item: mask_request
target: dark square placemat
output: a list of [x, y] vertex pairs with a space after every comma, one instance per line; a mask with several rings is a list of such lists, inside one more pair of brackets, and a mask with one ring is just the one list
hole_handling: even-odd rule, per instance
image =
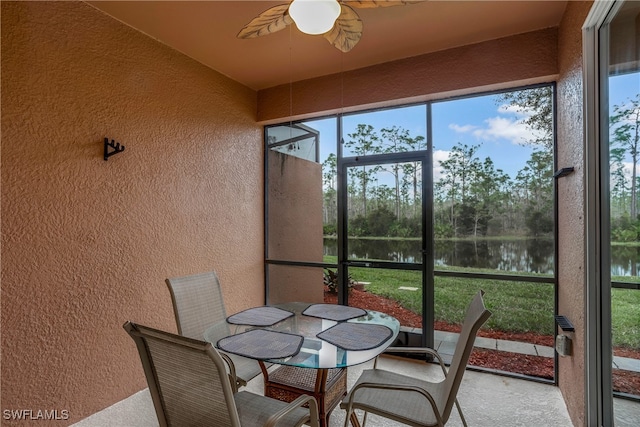
[[368, 313], [364, 310], [359, 308], [333, 304], [313, 304], [303, 311], [302, 314], [304, 315], [341, 322], [362, 316]]
[[299, 352], [303, 342], [303, 337], [295, 334], [279, 332], [262, 329], [256, 329], [223, 338], [218, 341], [216, 346], [223, 351], [258, 360], [276, 359], [294, 356]]
[[281, 321], [294, 315], [292, 312], [274, 307], [265, 306], [261, 307], [257, 307], [248, 309], [237, 313], [228, 317], [227, 322], [231, 324], [254, 326], [263, 327], [271, 326]]
[[343, 349], [356, 351], [373, 349], [379, 346], [391, 337], [393, 333], [391, 329], [383, 325], [379, 325], [362, 323], [354, 323], [346, 322], [344, 323], [339, 323], [328, 329], [317, 334], [317, 337], [334, 345]]

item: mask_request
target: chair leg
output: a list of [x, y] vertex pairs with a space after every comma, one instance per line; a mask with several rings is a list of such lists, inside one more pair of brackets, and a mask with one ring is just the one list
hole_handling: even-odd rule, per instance
[[468, 427], [466, 421], [466, 420], [463, 414], [459, 403], [457, 397], [454, 401], [460, 416], [462, 423], [464, 427]]
[[[350, 414], [349, 411], [345, 416], [345, 420], [344, 427], [348, 427], [350, 422], [352, 427], [361, 427], [359, 421], [355, 412], [355, 410], [351, 410]], [[364, 424], [361, 426], [364, 427]]]
[[[347, 411], [345, 415], [345, 419], [343, 427], [349, 427], [349, 422], [350, 420], [353, 427], [357, 427], [357, 426], [353, 421], [353, 412], [352, 412], [348, 410]], [[356, 421], [357, 423], [357, 418]]]
[[[350, 419], [351, 419], [351, 424], [352, 422], [353, 427], [360, 427], [360, 424], [355, 413], [356, 412], [352, 412]], [[363, 425], [364, 427], [364, 424]]]

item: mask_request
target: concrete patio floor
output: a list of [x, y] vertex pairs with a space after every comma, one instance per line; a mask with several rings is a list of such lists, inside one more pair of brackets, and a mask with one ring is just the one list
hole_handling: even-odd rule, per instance
[[[466, 371], [458, 397], [469, 426], [572, 426], [559, 389], [555, 386], [490, 374], [471, 371]], [[152, 402], [148, 390], [144, 390], [74, 425], [78, 427], [154, 427], [158, 425]], [[381, 362], [381, 367], [411, 375], [434, 379], [442, 378], [442, 373], [438, 365], [392, 357], [385, 357]], [[348, 388], [354, 384], [362, 370], [371, 366], [372, 362], [348, 368]], [[330, 419], [330, 427], [342, 426], [344, 422], [344, 411], [336, 407]], [[370, 415], [367, 425], [383, 427], [399, 425]], [[262, 393], [263, 382], [260, 376], [250, 382], [247, 389], [257, 393]], [[455, 409], [447, 426], [458, 426], [462, 425]]]
[[[524, 426], [567, 427], [572, 426], [560, 389], [553, 385], [482, 372], [467, 370], [457, 397], [470, 427], [499, 426], [513, 427]], [[74, 427], [157, 427], [158, 423], [149, 392], [145, 389], [116, 404], [77, 423]], [[397, 372], [432, 380], [442, 380], [442, 372], [439, 365], [399, 357], [383, 356], [379, 366]], [[475, 345], [480, 347], [549, 357], [553, 357], [554, 349], [529, 344], [477, 338]], [[614, 399], [615, 427], [638, 427], [640, 418], [640, 403], [622, 399]], [[457, 334], [435, 331], [436, 348], [445, 360], [450, 359], [457, 340]], [[348, 368], [348, 389], [353, 386], [363, 369], [371, 368], [373, 361], [364, 364]], [[368, 426], [383, 427], [399, 426], [400, 424], [374, 416], [369, 416], [367, 422]], [[329, 419], [329, 427], [344, 426], [344, 412], [338, 406]], [[246, 390], [263, 394], [263, 381], [261, 375], [248, 383]], [[454, 427], [463, 426], [455, 408], [446, 426]], [[632, 363], [631, 369], [640, 371], [639, 361], [631, 359], [617, 363]]]

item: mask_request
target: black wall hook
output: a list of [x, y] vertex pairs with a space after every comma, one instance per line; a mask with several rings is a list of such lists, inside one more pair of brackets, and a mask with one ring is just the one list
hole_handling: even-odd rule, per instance
[[[125, 147], [120, 145], [120, 143], [116, 143], [115, 140], [111, 140], [111, 142], [109, 142], [109, 138], [104, 137], [104, 160], [107, 161], [109, 157], [113, 155], [121, 152], [124, 151]], [[109, 152], [110, 147], [114, 151]]]
[[557, 179], [558, 178], [566, 176], [574, 172], [574, 167], [565, 167], [555, 172], [553, 176]]
[[575, 331], [575, 329], [571, 322], [564, 316], [560, 315], [554, 315], [555, 319], [558, 325], [563, 331], [567, 331], [571, 332]]

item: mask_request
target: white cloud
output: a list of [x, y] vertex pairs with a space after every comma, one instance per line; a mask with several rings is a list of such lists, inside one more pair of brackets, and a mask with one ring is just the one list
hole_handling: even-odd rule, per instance
[[527, 118], [531, 116], [532, 112], [525, 110], [523, 111], [518, 107], [507, 104], [503, 104], [498, 107], [497, 111], [499, 115], [495, 117], [484, 120], [484, 126], [481, 127], [468, 124], [462, 125], [454, 123], [449, 124], [449, 128], [459, 133], [468, 133], [480, 140], [484, 140], [497, 141], [503, 138], [513, 144], [521, 145], [529, 141], [534, 140], [539, 136], [536, 132], [531, 131], [524, 123]]
[[433, 178], [434, 182], [438, 182], [442, 177], [442, 167], [440, 166], [440, 162], [449, 159], [451, 152], [443, 150], [434, 150], [433, 155]]
[[508, 114], [512, 115], [517, 116], [525, 119], [532, 116], [535, 111], [532, 109], [523, 109], [522, 107], [509, 104], [503, 104], [499, 106], [497, 111], [502, 114]]
[[515, 144], [521, 144], [534, 138], [531, 132], [522, 121], [512, 118], [498, 116], [485, 120], [486, 127], [474, 130], [473, 135], [477, 137], [475, 138], [492, 140], [505, 139]]
[[632, 180], [633, 172], [633, 163], [628, 161], [624, 162], [623, 161], [623, 166], [624, 174], [626, 177], [628, 181], [631, 181]]
[[[633, 172], [632, 174], [633, 163], [628, 161], [624, 161], [622, 164], [623, 166], [623, 170], [622, 172], [625, 178], [626, 184], [629, 187], [629, 189], [632, 181]], [[616, 184], [614, 175], [612, 174], [611, 173], [610, 180], [610, 185], [612, 189], [614, 188]]]
[[454, 123], [449, 125], [449, 128], [459, 133], [467, 133], [471, 132], [478, 127], [471, 125], [467, 125], [461, 126]]

